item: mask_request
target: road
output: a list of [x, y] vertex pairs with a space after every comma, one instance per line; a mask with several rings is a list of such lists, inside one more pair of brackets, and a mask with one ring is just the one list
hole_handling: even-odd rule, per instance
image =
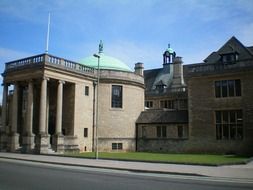
[[97, 169], [91, 168], [56, 165], [29, 162], [25, 161], [19, 161], [4, 159], [0, 159], [0, 190], [41, 190], [49, 189], [58, 190], [74, 190], [76, 189], [99, 190], [172, 190], [236, 190], [253, 189], [253, 183], [240, 182], [240, 181], [235, 182], [227, 180], [221, 180], [197, 176], [182, 176], [178, 175], [176, 176], [164, 174], [132, 173], [132, 172], [111, 170], [105, 169]]

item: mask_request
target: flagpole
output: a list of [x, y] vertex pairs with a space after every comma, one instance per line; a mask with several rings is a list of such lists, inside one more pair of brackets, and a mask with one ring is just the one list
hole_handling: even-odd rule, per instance
[[47, 33], [46, 45], [46, 49], [45, 53], [47, 54], [48, 53], [49, 41], [50, 25], [50, 11], [48, 15], [48, 20]]

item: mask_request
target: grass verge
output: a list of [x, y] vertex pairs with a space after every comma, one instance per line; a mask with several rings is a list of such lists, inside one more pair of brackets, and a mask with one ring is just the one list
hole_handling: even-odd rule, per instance
[[[156, 162], [171, 163], [188, 164], [209, 165], [218, 165], [235, 164], [246, 163], [249, 159], [249, 157], [238, 156], [234, 155], [222, 155], [200, 154], [177, 154], [157, 153], [135, 152], [118, 152], [114, 153], [110, 152], [111, 153], [105, 152], [100, 152], [99, 154], [99, 158], [103, 159], [124, 160], [135, 161]], [[66, 153], [65, 156], [77, 157], [88, 158], [95, 158], [95, 153], [93, 152], [89, 152], [85, 153]]]

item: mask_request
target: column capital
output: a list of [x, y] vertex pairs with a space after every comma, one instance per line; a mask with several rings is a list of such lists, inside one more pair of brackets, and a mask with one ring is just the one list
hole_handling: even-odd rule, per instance
[[65, 81], [61, 80], [58, 80], [58, 83], [61, 84], [65, 84]]
[[48, 77], [44, 76], [43, 75], [42, 80], [46, 80], [49, 81], [51, 79]]

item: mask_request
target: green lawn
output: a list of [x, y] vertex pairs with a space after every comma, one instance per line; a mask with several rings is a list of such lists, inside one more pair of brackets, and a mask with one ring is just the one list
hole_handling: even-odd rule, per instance
[[[100, 153], [99, 154], [99, 158], [109, 159], [124, 160], [150, 161], [157, 162], [179, 163], [186, 164], [193, 164], [214, 165], [227, 164], [231, 164], [246, 163], [249, 158], [250, 157], [245, 157], [233, 155], [222, 155], [200, 154], [177, 154], [155, 153], [134, 152], [118, 153], [108, 153], [102, 152]], [[88, 153], [66, 153], [65, 156], [81, 157], [86, 158], [92, 158], [96, 157], [94, 152], [90, 152]]]

